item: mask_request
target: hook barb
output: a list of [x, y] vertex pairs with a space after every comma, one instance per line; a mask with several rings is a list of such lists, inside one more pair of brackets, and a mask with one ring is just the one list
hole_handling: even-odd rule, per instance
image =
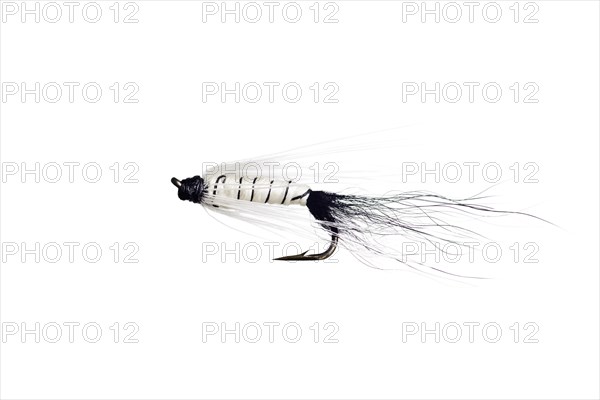
[[338, 241], [337, 228], [331, 228], [332, 232], [331, 241], [329, 246], [324, 252], [315, 254], [306, 255], [308, 250], [296, 255], [293, 255], [276, 258], [273, 260], [290, 261], [297, 261], [324, 260], [330, 257], [336, 251]]

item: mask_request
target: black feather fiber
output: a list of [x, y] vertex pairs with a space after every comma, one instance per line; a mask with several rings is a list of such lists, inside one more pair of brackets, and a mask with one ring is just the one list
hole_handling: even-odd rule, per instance
[[[387, 257], [406, 263], [405, 259], [400, 250], [402, 242], [427, 242], [441, 250], [445, 243], [450, 243], [461, 247], [475, 238], [484, 238], [479, 234], [460, 225], [467, 220], [475, 221], [483, 217], [496, 213], [505, 214], [518, 214], [538, 218], [527, 213], [498, 210], [476, 203], [485, 197], [476, 196], [464, 199], [453, 199], [427, 192], [407, 192], [379, 197], [339, 194], [321, 191], [312, 191], [307, 200], [307, 206], [310, 212], [323, 228], [339, 237], [341, 245], [358, 254], [364, 252]], [[459, 222], [449, 223], [457, 218]]]

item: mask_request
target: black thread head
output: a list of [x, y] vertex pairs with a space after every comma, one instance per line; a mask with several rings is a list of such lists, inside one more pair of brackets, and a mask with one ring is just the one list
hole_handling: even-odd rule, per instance
[[202, 199], [204, 188], [204, 180], [199, 176], [194, 176], [194, 177], [185, 179], [182, 181], [177, 180], [176, 178], [172, 178], [171, 181], [178, 189], [178, 197], [182, 200], [186, 200], [190, 201], [194, 203], [200, 203]]

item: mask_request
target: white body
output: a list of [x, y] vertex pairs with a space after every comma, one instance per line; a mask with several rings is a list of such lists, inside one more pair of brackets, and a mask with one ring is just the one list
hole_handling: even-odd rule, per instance
[[304, 184], [298, 184], [291, 181], [277, 180], [266, 178], [246, 178], [236, 174], [226, 174], [216, 175], [216, 174], [204, 178], [207, 192], [205, 199], [207, 204], [215, 206], [226, 206], [231, 204], [231, 200], [248, 201], [265, 204], [291, 205], [292, 204], [305, 206], [307, 199], [310, 194], [310, 188]]

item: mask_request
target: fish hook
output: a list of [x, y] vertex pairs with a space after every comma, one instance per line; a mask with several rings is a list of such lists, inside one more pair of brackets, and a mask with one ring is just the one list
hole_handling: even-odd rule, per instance
[[300, 261], [323, 260], [329, 258], [335, 251], [337, 247], [338, 239], [338, 228], [331, 227], [330, 229], [332, 233], [331, 240], [328, 248], [324, 252], [315, 254], [306, 255], [308, 250], [296, 255], [293, 255], [276, 258], [273, 260], [294, 261]]

